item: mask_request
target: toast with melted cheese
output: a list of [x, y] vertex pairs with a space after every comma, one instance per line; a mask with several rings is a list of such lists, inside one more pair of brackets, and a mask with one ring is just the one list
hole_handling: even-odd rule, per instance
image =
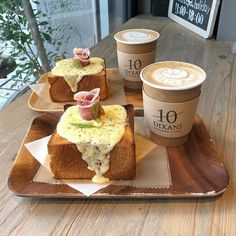
[[78, 83], [76, 92], [72, 92], [71, 88], [62, 76], [56, 76], [51, 73], [49, 73], [48, 78], [49, 86], [50, 84], [49, 91], [50, 97], [53, 102], [73, 102], [74, 100], [74, 94], [80, 91], [89, 91], [96, 88], [100, 88], [100, 100], [105, 100], [108, 96], [108, 92], [105, 68], [103, 71], [94, 75], [85, 75]]
[[[55, 178], [60, 179], [91, 179], [95, 174], [95, 172], [88, 169], [88, 165], [86, 161], [82, 159], [82, 153], [80, 152], [75, 144], [62, 137], [55, 131], [51, 137], [48, 146], [48, 151], [50, 158], [50, 164], [51, 170]], [[125, 122], [125, 131], [123, 136], [121, 140], [117, 143], [109, 154], [110, 163], [108, 171], [103, 176], [112, 180], [121, 180], [134, 179], [136, 170], [135, 146], [134, 137], [134, 112], [133, 105], [124, 105], [127, 114]]]

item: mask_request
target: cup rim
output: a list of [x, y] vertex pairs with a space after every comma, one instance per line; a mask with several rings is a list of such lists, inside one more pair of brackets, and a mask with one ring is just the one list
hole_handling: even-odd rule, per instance
[[[159, 61], [161, 62], [156, 62], [149, 65], [143, 68], [140, 73], [140, 77], [143, 83], [153, 88], [156, 88], [162, 90], [168, 90], [175, 91], [186, 90], [194, 88], [200, 86], [205, 81], [206, 77], [206, 72], [201, 68], [200, 67], [193, 64], [181, 61]], [[198, 83], [181, 86], [177, 87], [169, 86], [163, 86], [152, 83], [146, 80], [145, 81], [144, 74], [143, 76], [145, 70], [150, 67], [157, 64], [159, 65], [161, 64], [165, 64], [167, 63], [179, 63], [183, 65], [187, 65], [197, 69], [197, 70], [201, 71], [202, 75], [203, 75], [201, 79]]]
[[[160, 34], [156, 31], [150, 29], [136, 28], [130, 28], [132, 29], [128, 29], [117, 32], [114, 36], [114, 38], [117, 42], [126, 44], [131, 45], [137, 45], [150, 43], [156, 41], [160, 36]], [[154, 38], [144, 42], [132, 42], [132, 41], [130, 42], [123, 40], [117, 38], [118, 34], [125, 33], [123, 32], [133, 31], [131, 30], [138, 31], [146, 31], [146, 32], [148, 31], [153, 33], [157, 35]]]
[[181, 104], [188, 103], [195, 100], [200, 98], [201, 94], [201, 91], [199, 92], [197, 96], [189, 100], [178, 102], [171, 102], [163, 101], [159, 99], [156, 99], [152, 97], [145, 91], [143, 87], [142, 88], [142, 93], [146, 95], [145, 96], [154, 101], [158, 101], [159, 103], [168, 104]]

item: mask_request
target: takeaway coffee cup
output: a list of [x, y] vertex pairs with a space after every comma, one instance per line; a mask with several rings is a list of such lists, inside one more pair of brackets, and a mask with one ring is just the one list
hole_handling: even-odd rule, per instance
[[143, 82], [143, 92], [144, 114], [146, 123], [150, 131], [151, 137], [158, 144], [169, 147], [174, 147], [182, 145], [186, 142], [188, 135], [191, 130], [199, 99], [201, 90], [201, 86], [206, 77], [206, 73], [199, 67], [192, 64], [176, 61], [162, 61], [164, 62], [155, 63], [146, 67], [141, 71], [140, 76]]
[[127, 30], [121, 31], [114, 35], [117, 45], [117, 52], [119, 68], [119, 71], [123, 79], [124, 85], [125, 88], [142, 90], [142, 82], [140, 78], [140, 73], [143, 68], [148, 65], [155, 62], [156, 48], [157, 40], [159, 37], [159, 33], [155, 31], [146, 29], [131, 29]]

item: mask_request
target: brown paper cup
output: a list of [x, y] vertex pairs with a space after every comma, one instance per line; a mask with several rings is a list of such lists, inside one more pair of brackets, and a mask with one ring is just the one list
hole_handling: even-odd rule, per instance
[[[143, 82], [143, 93], [144, 113], [145, 121], [150, 131], [151, 137], [158, 144], [169, 147], [174, 147], [182, 145], [186, 142], [188, 135], [191, 130], [201, 91], [201, 86], [206, 76], [205, 72], [200, 68], [189, 63], [177, 62], [162, 62], [158, 63], [155, 63], [143, 69], [140, 75]], [[177, 70], [185, 68], [187, 72], [188, 70], [194, 73], [195, 69], [196, 71], [195, 76], [200, 76], [193, 83], [189, 82], [180, 86], [168, 86], [155, 83], [155, 79], [150, 79], [151, 76], [155, 75], [155, 68], [163, 70], [170, 68], [177, 68]]]
[[146, 66], [155, 62], [156, 49], [157, 39], [159, 38], [159, 34], [155, 31], [143, 29], [129, 29], [116, 33], [114, 37], [117, 43], [117, 55], [118, 59], [119, 71], [123, 79], [124, 87], [129, 89], [136, 90], [141, 90], [143, 84], [140, 78], [140, 73], [142, 69]]

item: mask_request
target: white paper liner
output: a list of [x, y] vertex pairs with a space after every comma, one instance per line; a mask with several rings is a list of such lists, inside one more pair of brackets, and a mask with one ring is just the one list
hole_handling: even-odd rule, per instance
[[[37, 94], [38, 96], [43, 97], [43, 93], [47, 88], [47, 83], [39, 83], [37, 84], [33, 84], [29, 85], [29, 86], [33, 92]], [[45, 98], [46, 100], [46, 97]]]
[[167, 155], [164, 147], [157, 147], [157, 145], [139, 135], [135, 135], [136, 151], [137, 160], [136, 179], [132, 181], [111, 181], [107, 183], [103, 184], [96, 184], [89, 180], [55, 180], [52, 176], [49, 165], [49, 161], [47, 153], [47, 144], [50, 138], [50, 136], [45, 137], [41, 139], [25, 144], [27, 148], [31, 153], [41, 164], [41, 165], [33, 180], [33, 181], [54, 184], [66, 184], [82, 193], [87, 196], [89, 196], [94, 193], [103, 188], [111, 184], [126, 186], [140, 187], [153, 188], [168, 188], [171, 184], [170, 172], [169, 168]]
[[137, 165], [136, 170], [136, 178], [133, 180], [120, 181], [116, 181], [113, 183], [114, 185], [127, 186], [137, 187], [144, 188], [169, 188], [171, 184], [171, 180], [169, 168], [168, 159], [167, 153], [165, 148], [160, 146], [155, 148], [145, 156], [145, 158], [140, 161]]

